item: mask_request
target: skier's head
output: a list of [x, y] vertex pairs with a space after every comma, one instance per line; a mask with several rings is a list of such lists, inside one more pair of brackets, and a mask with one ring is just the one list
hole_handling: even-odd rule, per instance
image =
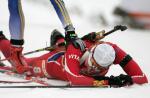
[[88, 65], [89, 69], [95, 70], [108, 69], [110, 65], [114, 62], [115, 58], [115, 51], [113, 47], [108, 44], [100, 44], [95, 46], [91, 49], [88, 59], [87, 63], [88, 61]]

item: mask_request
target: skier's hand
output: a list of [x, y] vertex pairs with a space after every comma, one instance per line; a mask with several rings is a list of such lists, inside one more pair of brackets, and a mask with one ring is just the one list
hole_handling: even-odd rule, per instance
[[77, 33], [76, 35], [74, 31], [69, 31], [67, 32], [66, 33], [65, 38], [68, 45], [70, 42], [71, 42], [75, 48], [80, 48], [81, 51], [85, 51], [86, 46], [84, 42], [85, 41], [83, 41], [79, 38], [77, 37]]
[[86, 40], [95, 41], [105, 38], [104, 37], [103, 35], [105, 34], [105, 31], [103, 30], [99, 32], [92, 32], [82, 37], [82, 40]]
[[114, 86], [119, 86], [120, 87], [133, 84], [133, 82], [131, 76], [120, 74], [119, 76], [113, 77], [115, 76], [110, 76], [109, 81], [109, 85]]

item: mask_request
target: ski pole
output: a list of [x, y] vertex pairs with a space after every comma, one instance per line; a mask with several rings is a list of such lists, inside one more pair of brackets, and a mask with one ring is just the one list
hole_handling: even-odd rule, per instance
[[123, 31], [127, 29], [127, 27], [126, 26], [118, 25], [116, 26], [111, 30], [104, 34], [103, 36], [106, 36], [114, 32], [119, 30]]
[[52, 47], [47, 47], [35, 50], [28, 52], [27, 52], [22, 55], [26, 55], [38, 52], [46, 50], [51, 51], [55, 49], [55, 46], [50, 46]]

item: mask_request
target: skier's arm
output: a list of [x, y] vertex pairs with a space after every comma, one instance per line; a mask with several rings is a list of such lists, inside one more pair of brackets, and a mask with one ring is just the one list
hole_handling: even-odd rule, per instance
[[119, 64], [122, 68], [127, 74], [129, 76], [132, 78], [133, 83], [139, 84], [143, 84], [148, 82], [146, 75], [144, 74], [138, 64], [134, 61], [132, 57], [125, 52], [116, 45], [114, 44], [109, 43], [112, 45], [116, 52], [116, 58], [114, 62], [114, 64]]
[[121, 49], [116, 45], [108, 42], [104, 42], [108, 44], [109, 44], [113, 47], [116, 52], [116, 57], [114, 63], [115, 64], [120, 64], [120, 65], [126, 73], [128, 75], [120, 74], [119, 76], [115, 76], [111, 75], [110, 77], [101, 76], [93, 77], [94, 79], [99, 80], [104, 80], [109, 82], [107, 83], [111, 86], [118, 86], [116, 87], [120, 86], [119, 87], [128, 85], [132, 85], [133, 83], [140, 84], [148, 83], [147, 77], [145, 75], [142, 71], [137, 63], [128, 55]]

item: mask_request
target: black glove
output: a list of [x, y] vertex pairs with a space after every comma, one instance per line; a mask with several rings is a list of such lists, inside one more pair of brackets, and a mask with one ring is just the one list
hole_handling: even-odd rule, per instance
[[93, 76], [94, 79], [97, 80], [101, 81], [102, 80], [109, 80], [109, 77], [105, 76]]
[[133, 82], [131, 76], [120, 74], [119, 76], [113, 77], [115, 76], [110, 76], [109, 80], [108, 81], [110, 86], [119, 86], [120, 87], [133, 84]]
[[80, 48], [81, 51], [85, 51], [86, 46], [84, 42], [79, 38], [77, 37], [77, 33], [76, 35], [74, 31], [67, 31], [65, 37], [65, 39], [68, 45], [70, 42], [74, 45], [75, 48]]

